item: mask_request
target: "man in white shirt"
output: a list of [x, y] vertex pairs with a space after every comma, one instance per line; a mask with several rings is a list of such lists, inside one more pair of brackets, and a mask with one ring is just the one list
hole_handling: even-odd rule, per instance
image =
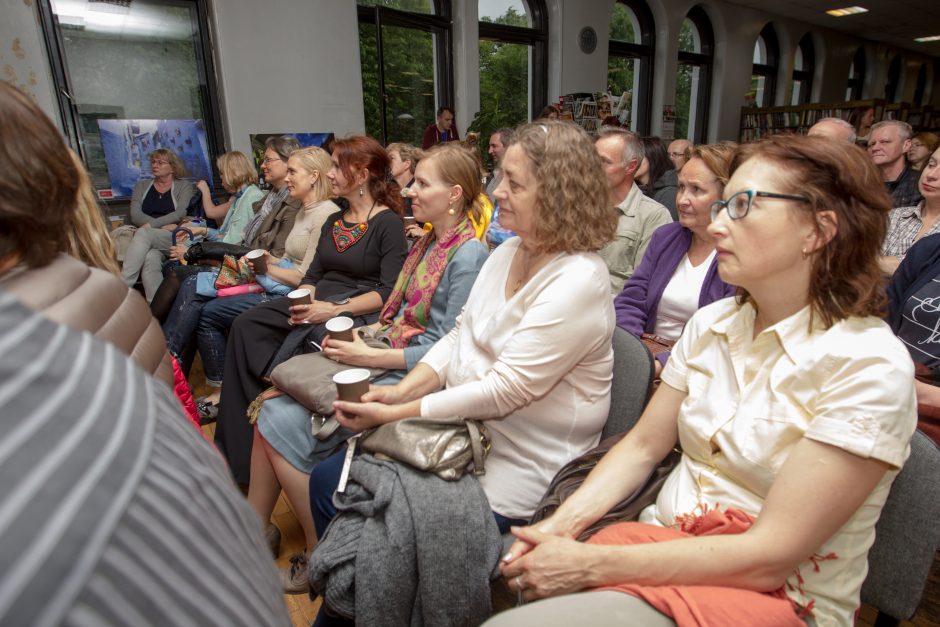
[[641, 261], [653, 232], [659, 227], [672, 221], [671, 215], [663, 205], [645, 196], [634, 182], [635, 173], [644, 157], [643, 145], [637, 135], [625, 129], [613, 127], [602, 127], [595, 141], [595, 147], [602, 160], [612, 202], [618, 210], [618, 225], [615, 239], [598, 252], [609, 268], [612, 295], [618, 295], [636, 267]]

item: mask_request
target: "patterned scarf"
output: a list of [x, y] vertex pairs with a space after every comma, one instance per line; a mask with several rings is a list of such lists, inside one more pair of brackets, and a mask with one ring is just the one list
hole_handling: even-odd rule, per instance
[[260, 209], [246, 226], [243, 232], [243, 243], [249, 246], [256, 236], [259, 228], [264, 220], [276, 206], [279, 206], [287, 198], [288, 192], [286, 184], [281, 190], [272, 189], [266, 196]]
[[[465, 216], [456, 226], [444, 232], [435, 240], [432, 233], [428, 233], [415, 243], [406, 259], [392, 292], [385, 304], [380, 317], [382, 325], [380, 332], [387, 334], [393, 348], [405, 348], [413, 337], [424, 333], [430, 316], [431, 301], [447, 265], [462, 244], [475, 238], [475, 230], [469, 218]], [[402, 316], [395, 317], [404, 301], [405, 306]]]

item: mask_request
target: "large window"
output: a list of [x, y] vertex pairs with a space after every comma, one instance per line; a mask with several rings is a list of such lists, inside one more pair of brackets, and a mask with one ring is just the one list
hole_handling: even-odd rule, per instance
[[147, 0], [96, 2], [69, 0], [41, 0], [38, 4], [50, 57], [60, 109], [70, 143], [82, 156], [99, 196], [105, 199], [130, 196], [130, 187], [140, 176], [148, 176], [147, 154], [155, 148], [164, 147], [176, 151], [193, 177], [210, 178], [214, 160], [223, 143], [217, 113], [219, 109], [212, 69], [205, 2], [188, 0]]
[[608, 67], [607, 79], [608, 91], [614, 96], [624, 96], [629, 98], [630, 106], [624, 108], [630, 117], [620, 121], [632, 130], [645, 135], [649, 134], [652, 86], [652, 60], [655, 48], [653, 15], [643, 0], [619, 0], [614, 3], [609, 32]]
[[746, 106], [755, 107], [767, 107], [773, 105], [774, 99], [779, 52], [778, 40], [774, 29], [771, 24], [767, 24], [760, 33], [755, 44], [753, 58], [753, 65], [750, 89], [745, 97]]
[[712, 27], [706, 13], [699, 5], [691, 9], [682, 23], [679, 38], [678, 67], [676, 83], [676, 109], [675, 138], [688, 138], [697, 144], [705, 141], [714, 39]]
[[795, 105], [808, 103], [811, 97], [812, 83], [814, 71], [815, 56], [811, 33], [806, 33], [799, 41], [795, 55], [793, 77], [791, 87], [791, 97], [790, 104]]
[[501, 127], [511, 127], [526, 122], [536, 115], [547, 102], [547, 13], [543, 0], [479, 0], [479, 57], [480, 109], [471, 126], [480, 133], [480, 145], [485, 145], [493, 131]]
[[893, 58], [888, 70], [887, 79], [885, 84], [884, 97], [887, 102], [892, 103], [896, 101], [896, 97], [901, 79], [903, 61], [902, 56], [899, 52]]
[[923, 106], [926, 100], [925, 96], [926, 94], [928, 65], [926, 62], [921, 64], [916, 81], [913, 99], [913, 106]]
[[424, 128], [434, 121], [437, 108], [443, 105], [453, 106], [451, 51], [450, 4], [448, 0], [358, 0], [360, 54], [366, 133], [385, 143], [400, 141], [420, 146]]
[[846, 93], [846, 100], [857, 100], [861, 99], [866, 67], [865, 50], [864, 46], [859, 46], [854, 56], [849, 69], [849, 75]]

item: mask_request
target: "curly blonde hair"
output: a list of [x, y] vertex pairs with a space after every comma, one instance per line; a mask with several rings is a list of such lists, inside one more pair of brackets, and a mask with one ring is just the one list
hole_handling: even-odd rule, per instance
[[537, 218], [533, 244], [538, 252], [560, 252], [597, 251], [612, 240], [616, 231], [617, 215], [611, 203], [601, 160], [589, 135], [579, 126], [555, 120], [542, 120], [519, 127], [515, 132], [512, 145], [520, 148], [528, 158], [530, 170], [537, 181]]

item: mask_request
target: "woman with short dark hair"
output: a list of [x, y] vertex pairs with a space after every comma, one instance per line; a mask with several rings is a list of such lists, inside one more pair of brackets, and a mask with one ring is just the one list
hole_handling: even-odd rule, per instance
[[636, 172], [635, 178], [638, 185], [645, 195], [658, 202], [668, 209], [674, 220], [678, 220], [678, 213], [676, 207], [676, 196], [678, 184], [676, 170], [660, 137], [641, 137], [644, 150], [644, 156]]

